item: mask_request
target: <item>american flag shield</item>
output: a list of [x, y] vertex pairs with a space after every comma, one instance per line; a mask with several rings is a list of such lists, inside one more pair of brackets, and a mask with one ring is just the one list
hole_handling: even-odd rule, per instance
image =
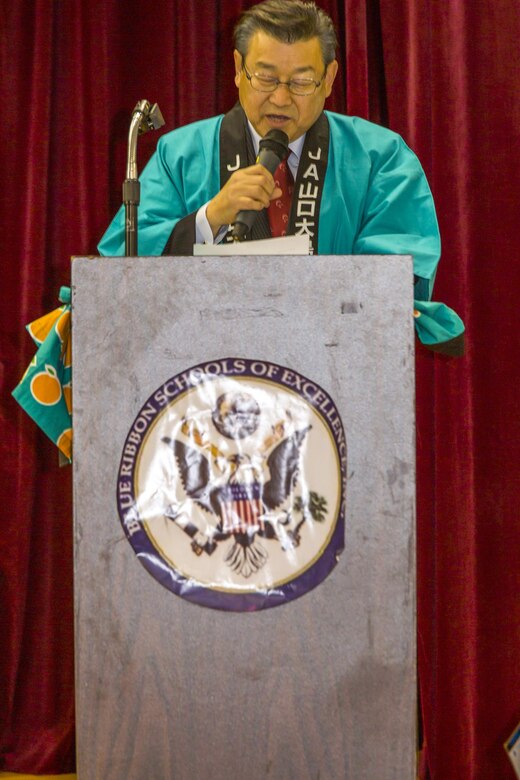
[[252, 533], [264, 530], [263, 509], [261, 497], [261, 485], [257, 482], [249, 484], [229, 484], [221, 498], [221, 508], [222, 530], [226, 533]]

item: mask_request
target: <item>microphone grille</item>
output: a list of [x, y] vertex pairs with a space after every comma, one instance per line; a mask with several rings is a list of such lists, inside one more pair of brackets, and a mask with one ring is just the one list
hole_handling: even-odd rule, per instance
[[289, 141], [287, 134], [283, 131], [278, 129], [271, 129], [260, 141], [259, 149], [268, 149], [274, 152], [282, 161], [287, 156]]

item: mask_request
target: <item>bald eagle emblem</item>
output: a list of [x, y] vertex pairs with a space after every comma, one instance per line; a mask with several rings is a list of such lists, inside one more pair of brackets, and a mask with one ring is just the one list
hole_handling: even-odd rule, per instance
[[[225, 564], [235, 573], [247, 579], [264, 566], [269, 558], [269, 544], [276, 543], [287, 553], [300, 545], [303, 524], [310, 521], [323, 522], [328, 508], [326, 499], [310, 489], [300, 478], [301, 459], [311, 425], [295, 427], [289, 412], [273, 425], [269, 433], [252, 449], [247, 441], [257, 433], [261, 417], [261, 409], [254, 397], [246, 392], [223, 393], [218, 399], [209, 419], [185, 415], [177, 437], [162, 436], [161, 440], [170, 453], [172, 472], [181, 483], [185, 499], [169, 505], [164, 512], [165, 518], [178, 524], [191, 538], [191, 549], [195, 555], [212, 555], [219, 544], [226, 542]], [[200, 513], [189, 512], [190, 501], [203, 511], [206, 521], [204, 528], [196, 526], [193, 517]]]

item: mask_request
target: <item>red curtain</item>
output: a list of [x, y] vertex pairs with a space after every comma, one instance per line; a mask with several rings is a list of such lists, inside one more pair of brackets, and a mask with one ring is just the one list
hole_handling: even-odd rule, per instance
[[[520, 4], [506, 0], [449, 0], [331, 0], [321, 3], [332, 15], [339, 29], [341, 74], [328, 107], [381, 122], [402, 134], [422, 160], [436, 198], [444, 248], [435, 294], [464, 317], [468, 332], [468, 354], [458, 361], [435, 356], [418, 347], [417, 362], [419, 668], [426, 762], [423, 771], [438, 780], [485, 780], [514, 777], [502, 745], [520, 718], [519, 652], [520, 648], [520, 530], [516, 503], [520, 498], [520, 431], [517, 397], [519, 341], [517, 235], [520, 171]], [[0, 540], [0, 617], [4, 647], [0, 657], [0, 769], [31, 772], [66, 772], [74, 769], [71, 470], [57, 468], [57, 454], [9, 396], [33, 354], [23, 325], [56, 306], [59, 286], [68, 283], [70, 255], [95, 253], [96, 242], [120, 201], [129, 114], [139, 98], [159, 102], [169, 128], [230, 108], [235, 98], [230, 36], [237, 13], [252, 2], [205, 0], [156, 0], [152, 7], [136, 0], [19, 0], [0, 9], [2, 128], [2, 321], [1, 498], [4, 507]], [[158, 134], [148, 134], [139, 143], [141, 167], [154, 148]]]

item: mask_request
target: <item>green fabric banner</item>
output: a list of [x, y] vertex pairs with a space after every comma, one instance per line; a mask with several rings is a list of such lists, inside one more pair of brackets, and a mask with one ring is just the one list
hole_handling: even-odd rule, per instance
[[59, 300], [63, 305], [26, 326], [37, 347], [37, 351], [20, 382], [12, 394], [19, 404], [44, 432], [58, 447], [65, 459], [70, 463], [72, 456], [72, 392], [71, 383], [72, 377], [70, 329], [71, 325], [70, 288], [62, 287], [59, 294]]

